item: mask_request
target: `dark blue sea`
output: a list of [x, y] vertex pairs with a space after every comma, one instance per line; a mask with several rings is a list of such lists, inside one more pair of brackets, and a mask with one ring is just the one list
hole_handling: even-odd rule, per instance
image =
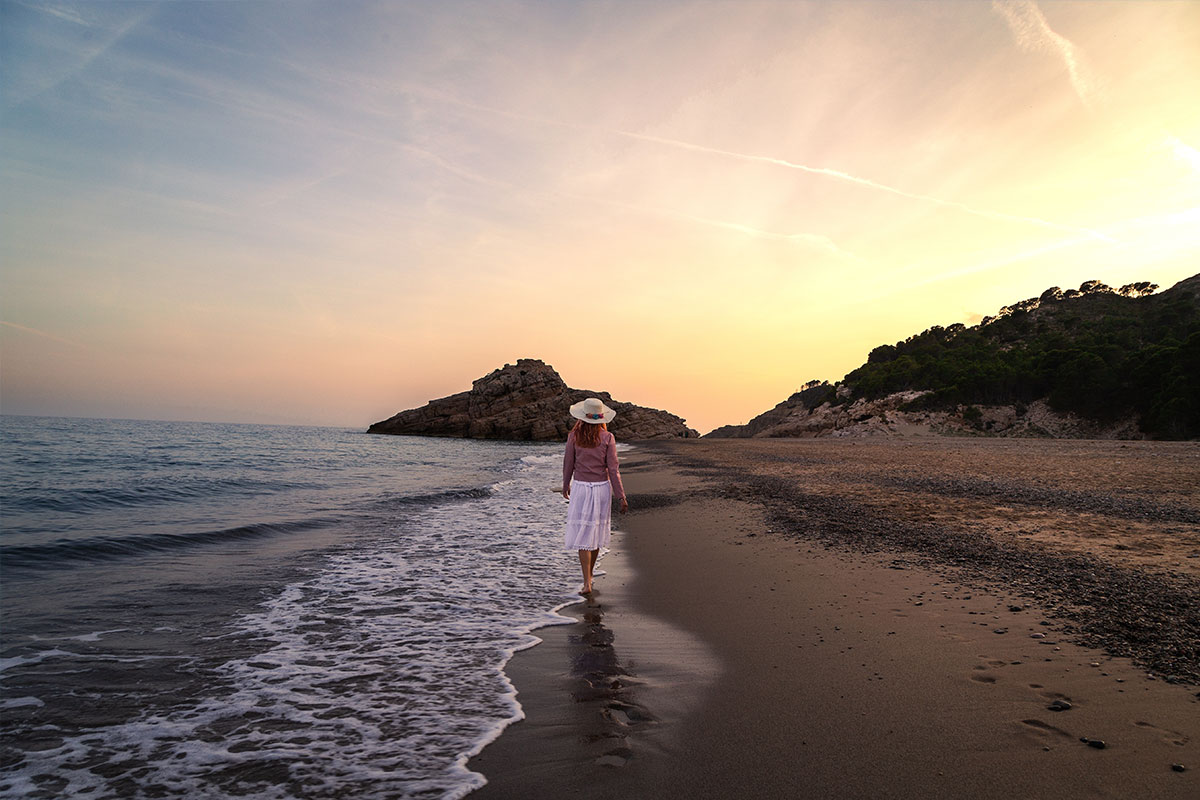
[[537, 643], [531, 629], [564, 620], [554, 612], [579, 598], [576, 556], [560, 550], [565, 501], [553, 491], [560, 482], [561, 446], [369, 435], [348, 429], [2, 416], [0, 420], [0, 794], [6, 797], [458, 798], [485, 782], [464, 763], [522, 713], [502, 668], [515, 650]]

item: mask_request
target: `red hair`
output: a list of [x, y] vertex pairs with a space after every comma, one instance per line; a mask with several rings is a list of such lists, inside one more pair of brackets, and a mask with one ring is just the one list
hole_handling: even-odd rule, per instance
[[607, 430], [605, 423], [601, 423], [595, 424], [578, 421], [575, 425], [571, 432], [575, 437], [575, 443], [577, 447], [586, 448], [593, 448], [599, 446], [601, 439], [601, 433]]

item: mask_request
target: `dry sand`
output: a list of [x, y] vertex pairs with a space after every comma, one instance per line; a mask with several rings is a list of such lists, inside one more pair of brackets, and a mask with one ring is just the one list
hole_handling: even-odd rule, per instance
[[663, 797], [942, 798], [1200, 798], [1200, 626], [1200, 447], [1190, 444], [933, 439], [872, 441], [704, 441], [640, 446], [626, 455], [622, 470], [634, 512], [623, 519], [593, 599], [573, 609], [580, 623], [543, 630], [544, 643], [515, 657], [508, 669], [527, 715], [469, 764], [490, 781], [471, 798]]

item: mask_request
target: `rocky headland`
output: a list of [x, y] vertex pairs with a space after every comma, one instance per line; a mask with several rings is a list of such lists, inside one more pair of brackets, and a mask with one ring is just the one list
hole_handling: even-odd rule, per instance
[[1027, 404], [964, 406], [948, 409], [920, 409], [920, 400], [933, 393], [928, 391], [903, 391], [875, 399], [861, 398], [837, 405], [827, 401], [814, 406], [798, 393], [743, 425], [724, 426], [706, 434], [706, 438], [800, 438], [946, 435], [955, 436], [987, 435], [1042, 438], [1145, 439], [1134, 416], [1128, 416], [1115, 421], [1099, 422], [1068, 412], [1055, 411], [1044, 399]]
[[433, 400], [424, 406], [404, 411], [370, 426], [367, 433], [526, 441], [564, 441], [575, 421], [568, 412], [571, 405], [588, 397], [598, 397], [618, 413], [609, 427], [620, 441], [659, 439], [696, 438], [699, 433], [687, 427], [684, 419], [664, 411], [615, 400], [606, 392], [570, 388], [550, 365], [535, 359], [521, 359], [474, 381], [470, 390]]
[[960, 323], [933, 327], [893, 345], [883, 344], [871, 351], [865, 363], [835, 383], [813, 380], [786, 400], [742, 425], [726, 425], [706, 435], [713, 438], [750, 438], [945, 435], [986, 435], [1027, 437], [1113, 439], [1200, 439], [1200, 274], [1155, 295], [1156, 285], [1145, 281], [1113, 289], [1098, 281], [1087, 281], [1077, 290], [1048, 289], [1039, 296], [1012, 304], [970, 328]]

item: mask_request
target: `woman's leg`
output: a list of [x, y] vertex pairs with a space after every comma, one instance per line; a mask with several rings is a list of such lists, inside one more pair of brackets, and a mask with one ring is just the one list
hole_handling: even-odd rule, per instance
[[592, 573], [591, 568], [594, 563], [593, 557], [591, 555], [594, 551], [579, 549], [578, 554], [584, 581], [583, 593], [590, 593], [592, 590]]
[[599, 549], [598, 549], [588, 551], [589, 555], [589, 560], [587, 570], [589, 579], [593, 576], [594, 568], [598, 558]]

